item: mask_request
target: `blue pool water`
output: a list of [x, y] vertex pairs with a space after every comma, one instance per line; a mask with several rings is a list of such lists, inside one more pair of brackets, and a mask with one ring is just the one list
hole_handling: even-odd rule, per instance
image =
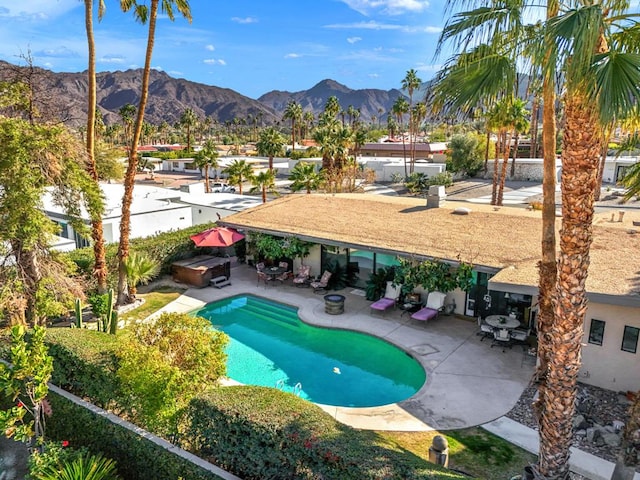
[[299, 319], [296, 308], [254, 296], [236, 296], [209, 304], [194, 313], [210, 320], [214, 327], [225, 332], [231, 338], [227, 350], [227, 375], [232, 379], [244, 384], [273, 387], [292, 392], [312, 402], [334, 406], [367, 407], [389, 404], [407, 399], [419, 390], [426, 380], [425, 372], [418, 362], [400, 349], [380, 339], [364, 334], [342, 330], [318, 328], [306, 324]]

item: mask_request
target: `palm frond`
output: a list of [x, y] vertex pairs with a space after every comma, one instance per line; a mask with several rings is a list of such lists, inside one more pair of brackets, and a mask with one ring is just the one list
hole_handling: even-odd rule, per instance
[[606, 123], [618, 118], [623, 118], [636, 109], [640, 98], [640, 54], [634, 53], [620, 53], [612, 51], [595, 56], [593, 69], [596, 78], [594, 95], [598, 102], [601, 119]]

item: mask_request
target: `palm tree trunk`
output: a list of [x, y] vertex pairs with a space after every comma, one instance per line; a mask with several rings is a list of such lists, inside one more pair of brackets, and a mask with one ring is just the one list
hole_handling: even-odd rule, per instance
[[555, 81], [552, 76], [547, 76], [543, 81], [543, 130], [542, 134], [543, 148], [543, 193], [541, 257], [539, 278], [538, 309], [536, 327], [538, 339], [538, 366], [532, 380], [538, 384], [538, 398], [533, 406], [539, 426], [543, 413], [543, 401], [545, 397], [547, 368], [550, 360], [551, 350], [551, 326], [554, 322], [553, 297], [557, 275], [556, 256], [555, 201], [556, 179], [556, 106]]
[[210, 187], [209, 172], [209, 168], [208, 164], [205, 164], [204, 168], [205, 178], [205, 191], [206, 193], [210, 193]]
[[530, 150], [530, 158], [537, 158], [538, 150], [537, 140], [538, 134], [538, 114], [540, 106], [540, 103], [538, 95], [536, 95], [533, 100], [531, 117]]
[[516, 132], [515, 137], [514, 149], [513, 152], [511, 165], [510, 176], [512, 180], [515, 175], [515, 166], [518, 153], [519, 144], [519, 140], [520, 136], [518, 132]]
[[[87, 170], [94, 182], [99, 182], [95, 159], [95, 135], [96, 95], [95, 41], [93, 31], [93, 0], [85, 0], [85, 23], [88, 46], [88, 109], [86, 134]], [[97, 211], [91, 212], [92, 222], [91, 220], [94, 257], [94, 273], [96, 277], [98, 294], [104, 294], [107, 290], [107, 270], [102, 216], [103, 212], [103, 205], [101, 204]]]
[[500, 131], [498, 135], [498, 141], [496, 147], [496, 154], [494, 160], [494, 165], [492, 183], [492, 194], [491, 205], [497, 205], [497, 192], [499, 169], [499, 152], [502, 147], [504, 138], [504, 132]]
[[585, 286], [588, 273], [590, 245], [592, 241], [593, 195], [596, 181], [601, 142], [597, 116], [580, 92], [568, 94], [565, 104], [565, 122], [562, 161], [562, 198], [563, 212], [558, 263], [558, 277], [555, 299], [555, 319], [549, 335], [551, 353], [547, 372], [545, 393], [542, 407], [544, 413], [540, 427], [539, 471], [545, 478], [551, 480], [564, 479], [568, 476], [577, 380], [581, 362], [581, 343], [584, 333], [584, 322], [587, 305]]
[[633, 480], [635, 473], [635, 469], [639, 453], [637, 446], [637, 439], [634, 439], [640, 431], [640, 391], [636, 393], [633, 402], [629, 409], [628, 421], [624, 428], [622, 443], [622, 452], [616, 464], [611, 480]]
[[488, 161], [489, 157], [490, 147], [491, 129], [487, 128], [486, 137], [485, 160], [484, 158], [484, 172], [485, 176], [488, 170]]
[[496, 203], [498, 206], [502, 206], [503, 200], [503, 196], [506, 178], [509, 160], [510, 155], [510, 151], [511, 133], [506, 131], [505, 136], [502, 169], [500, 175], [499, 189], [497, 194]]
[[144, 113], [148, 97], [148, 90], [157, 14], [159, 0], [151, 0], [147, 45], [142, 83], [140, 103], [137, 110], [137, 115], [134, 132], [129, 151], [129, 159], [124, 181], [124, 192], [122, 204], [122, 214], [120, 228], [120, 239], [118, 251], [119, 270], [118, 279], [117, 305], [122, 305], [128, 302], [127, 285], [125, 262], [129, 255], [130, 216], [132, 199], [138, 160], [137, 149], [144, 118]]

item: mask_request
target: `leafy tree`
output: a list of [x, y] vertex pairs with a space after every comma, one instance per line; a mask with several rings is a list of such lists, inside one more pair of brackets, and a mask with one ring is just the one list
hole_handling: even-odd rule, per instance
[[274, 156], [281, 155], [286, 141], [282, 135], [272, 126], [261, 131], [259, 139], [256, 145], [257, 150], [260, 155], [268, 157], [269, 163], [269, 171], [273, 171], [273, 160]]
[[11, 323], [42, 324], [48, 315], [56, 315], [68, 310], [74, 298], [83, 296], [81, 286], [69, 278], [67, 268], [49, 248], [52, 235], [58, 232], [57, 227], [45, 214], [40, 207], [45, 192], [49, 191], [57, 203], [62, 206], [69, 215], [74, 229], [81, 234], [88, 233], [85, 226], [79, 221], [81, 207], [100, 203], [100, 193], [95, 182], [90, 179], [84, 168], [84, 148], [67, 130], [58, 126], [33, 125], [24, 120], [0, 118], [0, 188], [2, 195], [0, 206], [0, 249], [3, 255], [10, 260], [0, 272], [0, 310]]
[[266, 203], [267, 199], [267, 193], [278, 195], [276, 188], [275, 181], [275, 177], [276, 171], [272, 170], [270, 171], [266, 171], [260, 172], [252, 177], [252, 187], [249, 193], [256, 193], [260, 191], [263, 203]]
[[131, 336], [123, 345], [117, 354], [120, 362], [117, 374], [129, 403], [127, 407], [135, 419], [163, 434], [176, 434], [176, 420], [192, 398], [208, 389], [213, 388], [218, 380], [226, 374], [226, 356], [223, 350], [229, 339], [224, 333], [214, 330], [206, 319], [186, 314], [164, 313], [152, 323], [139, 324], [134, 327]]
[[44, 340], [46, 328], [36, 326], [31, 334], [27, 335], [26, 329], [20, 325], [12, 327], [11, 334], [11, 347], [8, 363], [0, 363], [0, 389], [14, 405], [5, 410], [0, 410], [0, 428], [8, 438], [28, 443], [32, 446], [41, 446], [44, 441], [44, 416], [51, 413], [46, 398], [48, 391], [48, 382], [53, 371], [53, 359], [49, 356]]
[[122, 180], [124, 174], [124, 169], [120, 159], [122, 155], [120, 150], [114, 148], [103, 142], [99, 141], [95, 144], [94, 155], [98, 177], [100, 181]]
[[323, 176], [321, 172], [317, 172], [314, 164], [308, 162], [299, 161], [292, 169], [288, 178], [293, 182], [290, 186], [291, 190], [295, 192], [305, 189], [307, 194], [310, 194], [312, 190], [317, 190], [323, 182]]
[[124, 11], [128, 11], [133, 7], [135, 19], [144, 24], [148, 22], [148, 34], [140, 97], [133, 135], [129, 144], [128, 165], [124, 181], [124, 192], [122, 202], [122, 217], [120, 225], [120, 237], [118, 253], [119, 266], [118, 271], [118, 292], [117, 305], [123, 305], [129, 301], [126, 292], [126, 282], [125, 261], [129, 254], [129, 246], [131, 206], [133, 199], [133, 191], [138, 160], [138, 145], [144, 120], [144, 114], [148, 97], [152, 54], [154, 45], [156, 25], [159, 5], [161, 2], [161, 10], [170, 20], [174, 20], [175, 10], [181, 13], [187, 20], [191, 22], [191, 14], [188, 0], [150, 0], [150, 5], [139, 4], [134, 0], [121, 0], [121, 7]]
[[242, 195], [242, 189], [244, 181], [252, 181], [254, 175], [252, 166], [244, 160], [238, 160], [236, 159], [227, 167], [222, 172], [227, 174], [229, 179], [229, 183], [233, 185], [238, 185], [239, 189], [239, 194]]
[[453, 136], [449, 142], [448, 162], [447, 169], [454, 173], [459, 173], [463, 175], [473, 176], [482, 169], [484, 147], [481, 142], [480, 136], [476, 134], [467, 134], [465, 135], [459, 134]]

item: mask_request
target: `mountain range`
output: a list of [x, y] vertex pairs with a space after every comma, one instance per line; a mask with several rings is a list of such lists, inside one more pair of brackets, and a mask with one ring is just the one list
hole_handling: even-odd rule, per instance
[[[233, 90], [175, 78], [162, 71], [152, 70], [150, 74], [149, 94], [145, 117], [146, 122], [158, 125], [164, 121], [172, 124], [178, 121], [183, 111], [190, 107], [201, 120], [207, 117], [220, 123], [240, 119], [259, 118], [262, 125], [275, 124], [281, 120], [288, 102], [292, 99], [302, 105], [304, 111], [311, 111], [316, 115], [321, 112], [330, 96], [336, 96], [344, 111], [350, 106], [360, 110], [360, 119], [366, 123], [375, 119], [385, 120], [397, 98], [404, 94], [399, 90], [361, 89], [356, 91], [330, 79], [323, 80], [308, 90], [296, 92], [278, 91], [267, 92], [256, 100], [242, 95]], [[40, 96], [42, 104], [54, 102], [61, 118], [71, 126], [82, 125], [86, 118], [87, 73], [58, 73], [32, 66], [23, 67], [0, 61], [0, 80], [20, 79], [33, 86], [34, 96]], [[97, 103], [106, 124], [121, 123], [120, 108], [127, 104], [138, 105], [143, 69], [132, 69], [126, 71], [102, 72], [97, 74]]]

